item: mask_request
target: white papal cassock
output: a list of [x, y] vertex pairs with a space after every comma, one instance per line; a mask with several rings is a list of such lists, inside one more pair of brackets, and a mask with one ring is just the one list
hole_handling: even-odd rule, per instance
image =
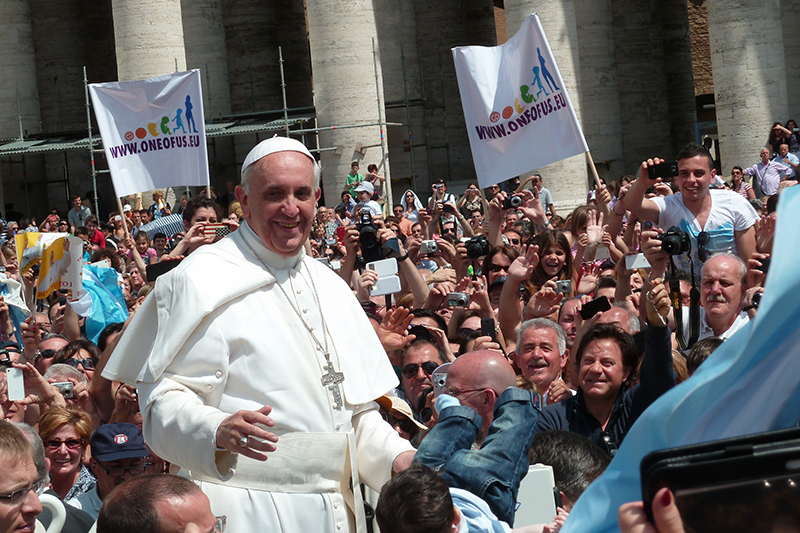
[[[102, 374], [108, 378], [137, 384], [146, 440], [158, 455], [182, 467], [182, 473], [198, 481], [210, 499], [214, 514], [228, 516], [228, 531], [332, 532], [355, 531], [354, 518], [364, 512], [359, 497], [349, 490], [352, 478], [378, 490], [390, 478], [392, 461], [400, 453], [413, 448], [383, 421], [373, 400], [395, 387], [397, 379], [372, 327], [346, 284], [333, 271], [301, 252], [289, 259], [270, 252], [245, 222], [239, 230], [214, 245], [200, 247], [179, 266], [158, 280], [155, 291], [137, 312]], [[240, 410], [255, 410], [270, 404], [278, 438], [277, 449], [265, 463], [215, 448], [215, 431], [224, 418]], [[329, 352], [335, 370], [343, 372], [344, 409], [335, 409], [335, 392], [320, 383], [326, 360], [287, 298], [322, 342], [322, 311], [327, 325]], [[248, 243], [276, 276], [269, 274], [247, 245]]]

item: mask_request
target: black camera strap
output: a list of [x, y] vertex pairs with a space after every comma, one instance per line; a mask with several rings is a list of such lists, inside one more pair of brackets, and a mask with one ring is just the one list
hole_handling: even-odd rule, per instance
[[696, 286], [692, 259], [690, 258], [691, 283], [690, 298], [690, 310], [689, 339], [688, 343], [685, 341], [683, 329], [680, 283], [677, 275], [677, 271], [672, 256], [670, 257], [671, 267], [671, 271], [668, 276], [668, 284], [669, 288], [671, 305], [676, 326], [676, 335], [679, 346], [681, 350], [688, 350], [698, 341], [700, 326], [699, 314], [700, 300], [700, 293]]

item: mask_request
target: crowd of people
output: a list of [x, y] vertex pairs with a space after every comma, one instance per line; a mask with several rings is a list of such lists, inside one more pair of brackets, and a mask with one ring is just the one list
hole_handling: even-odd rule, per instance
[[[560, 504], [550, 523], [522, 524], [515, 531], [558, 531], [580, 494], [602, 472], [641, 413], [672, 386], [690, 377], [710, 353], [757, 313], [771, 254], [777, 197], [794, 176], [795, 124], [776, 125], [760, 164], [734, 168], [730, 182], [720, 183], [709, 151], [692, 143], [677, 155], [677, 176], [654, 176], [663, 161], [655, 157], [642, 162], [637, 175], [596, 185], [586, 204], [559, 215], [541, 174], [482, 189], [474, 183], [455, 195], [444, 181], [434, 181], [429, 194], [408, 189], [394, 206], [382, 204], [385, 181], [372, 164], [365, 178], [354, 161], [337, 205], [319, 207], [319, 166], [299, 142], [275, 138], [257, 145], [242, 165], [242, 181], [220, 199], [184, 196], [175, 212], [183, 218], [183, 231], [173, 235], [151, 227], [154, 220], [174, 214], [161, 193], [154, 194], [152, 208], [127, 203], [104, 224], [75, 196], [65, 218], [54, 208], [41, 225], [26, 219], [4, 222], [0, 362], [23, 370], [26, 398], [12, 401], [6, 375], [0, 372], [3, 418], [19, 427], [0, 424], [0, 454], [17, 459], [0, 463], [0, 505], [17, 511], [0, 513], [0, 531], [25, 530], [36, 517], [49, 521], [30, 493], [46, 489], [68, 506], [67, 531], [106, 531], [143, 528], [125, 508], [147, 508], [157, 523], [183, 519], [181, 529], [144, 529], [148, 531], [187, 531], [189, 520], [206, 532], [257, 527], [279, 531], [362, 531], [366, 520], [359, 481], [380, 493], [376, 517], [382, 531], [507, 531], [513, 526], [519, 485], [531, 462], [552, 465]], [[84, 240], [84, 264], [106, 260], [117, 273], [129, 320], [105, 325], [96, 343], [87, 339], [84, 319], [58, 290], [32, 306], [26, 319], [16, 322], [12, 298], [32, 302], [36, 269], [20, 274], [13, 235], [28, 231], [68, 233]], [[400, 290], [377, 291], [385, 274], [375, 264], [385, 258], [394, 261]], [[169, 499], [191, 502], [190, 518], [163, 509]], [[153, 266], [166, 261], [179, 266], [157, 279]], [[231, 235], [206, 230], [211, 225], [226, 225]], [[674, 314], [669, 302], [677, 296], [684, 312]], [[779, 172], [778, 186], [761, 166]], [[194, 480], [186, 487], [171, 471]]]

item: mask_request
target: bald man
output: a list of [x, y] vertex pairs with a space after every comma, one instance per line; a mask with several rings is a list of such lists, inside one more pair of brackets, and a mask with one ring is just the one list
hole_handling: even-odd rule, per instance
[[[530, 447], [535, 433], [538, 417], [532, 392], [515, 388], [515, 375], [508, 361], [496, 352], [478, 351], [461, 355], [451, 366], [448, 373], [445, 391], [436, 401], [435, 406], [439, 414], [439, 421], [424, 439], [414, 460], [440, 471], [449, 487], [468, 490], [483, 499], [499, 519], [513, 525], [519, 483], [528, 470], [527, 451]], [[479, 449], [471, 449], [476, 441], [481, 441]]]
[[[516, 386], [516, 376], [507, 359], [497, 352], [482, 350], [464, 354], [455, 360], [448, 370], [445, 393], [453, 397], [463, 406], [471, 408], [484, 420], [476, 440], [478, 444], [482, 443], [494, 418], [494, 410], [497, 399], [506, 389]], [[442, 411], [441, 403], [437, 403], [437, 411]]]

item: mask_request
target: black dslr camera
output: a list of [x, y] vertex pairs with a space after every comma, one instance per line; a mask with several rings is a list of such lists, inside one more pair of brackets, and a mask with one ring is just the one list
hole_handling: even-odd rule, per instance
[[366, 211], [362, 211], [359, 215], [359, 221], [356, 225], [356, 228], [359, 232], [359, 240], [361, 247], [363, 262], [367, 263], [384, 259], [381, 244], [377, 234], [379, 228], [374, 224], [370, 212]]
[[469, 239], [465, 244], [467, 255], [470, 259], [476, 260], [481, 257], [486, 255], [491, 251], [491, 246], [486, 236], [484, 235], [479, 235]]
[[691, 243], [689, 234], [680, 230], [677, 226], [672, 226], [664, 233], [657, 235], [656, 238], [662, 241], [662, 251], [666, 254], [672, 256], [690, 252], [691, 250]]

